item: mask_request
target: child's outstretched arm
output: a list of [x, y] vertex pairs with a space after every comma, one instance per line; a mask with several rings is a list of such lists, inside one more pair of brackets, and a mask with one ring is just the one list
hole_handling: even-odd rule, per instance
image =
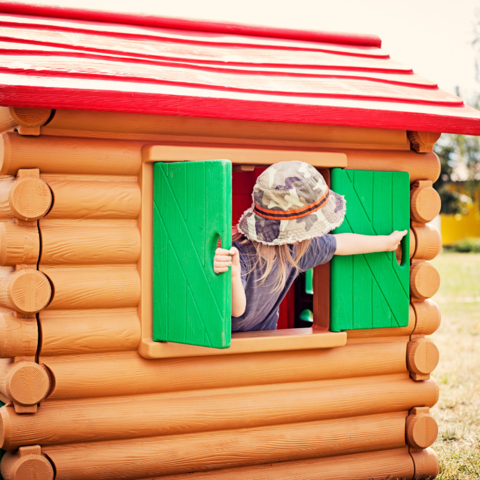
[[395, 231], [389, 235], [372, 236], [348, 233], [334, 234], [337, 244], [336, 255], [349, 255], [388, 251], [395, 251], [403, 237], [407, 234], [407, 230], [403, 231]]
[[214, 270], [216, 274], [227, 272], [229, 267], [231, 267], [232, 283], [232, 303], [231, 308], [233, 317], [239, 317], [245, 312], [246, 306], [246, 297], [243, 285], [241, 281], [241, 271], [239, 253], [237, 248], [233, 247], [229, 250], [220, 248], [216, 249], [214, 260]]

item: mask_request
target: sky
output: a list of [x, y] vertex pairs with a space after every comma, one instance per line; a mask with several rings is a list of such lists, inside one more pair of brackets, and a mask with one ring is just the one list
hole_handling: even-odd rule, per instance
[[376, 34], [382, 39], [382, 46], [395, 60], [412, 67], [415, 72], [438, 83], [441, 89], [454, 93], [458, 85], [466, 102], [480, 91], [480, 82], [475, 81], [475, 61], [474, 50], [471, 44], [474, 37], [475, 10], [480, 22], [480, 0], [279, 0], [127, 0], [40, 0], [41, 4], [56, 5], [126, 12], [137, 12], [167, 16], [224, 21], [290, 28]]

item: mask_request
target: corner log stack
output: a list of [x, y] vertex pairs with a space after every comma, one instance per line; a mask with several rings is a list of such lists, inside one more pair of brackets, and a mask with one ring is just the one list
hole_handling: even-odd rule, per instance
[[[432, 271], [422, 270], [440, 249], [438, 234], [426, 225], [433, 195], [415, 190], [428, 188], [441, 171], [434, 153], [415, 153], [405, 132], [352, 128], [89, 112], [0, 109], [0, 125], [6, 132], [1, 136], [0, 230], [0, 393], [9, 403], [0, 409], [0, 444], [7, 452], [0, 463], [3, 479], [20, 480], [34, 470], [39, 480], [129, 479], [134, 480], [212, 479], [302, 480], [367, 478], [436, 476], [439, 462], [429, 446], [434, 442], [436, 423], [428, 411], [438, 400], [438, 387], [430, 374], [435, 364], [434, 344], [425, 338], [439, 328], [439, 310], [429, 297], [433, 294]], [[138, 307], [142, 287], [137, 265], [142, 250], [138, 220], [141, 212], [141, 150], [144, 145], [159, 143], [240, 147], [299, 149], [347, 153], [348, 168], [409, 171], [412, 182], [412, 304], [407, 328], [348, 331], [347, 345], [339, 348], [148, 360], [137, 353], [142, 336]], [[42, 199], [51, 193], [51, 202], [33, 202], [38, 212], [29, 211], [31, 200], [12, 208], [10, 198], [23, 200], [28, 193], [9, 195], [24, 170], [36, 170]], [[18, 372], [23, 363], [30, 368], [28, 378], [35, 381], [35, 390], [25, 390], [27, 377]], [[21, 297], [28, 285], [36, 292], [34, 296]], [[21, 414], [29, 409], [38, 409], [34, 415]], [[21, 283], [23, 270], [31, 276]]]
[[40, 256], [40, 242], [38, 222], [49, 210], [53, 201], [50, 189], [39, 177], [39, 170], [34, 168], [18, 169], [16, 178], [4, 177], [0, 179], [0, 288], [1, 328], [4, 335], [1, 342], [0, 393], [2, 400], [13, 403], [16, 414], [37, 412], [37, 404], [47, 396], [50, 389], [50, 378], [45, 368], [36, 363], [36, 357], [38, 342], [38, 328], [36, 314], [49, 304], [52, 294], [52, 289], [47, 277], [37, 269]]
[[[439, 254], [442, 246], [440, 234], [434, 227], [427, 225], [440, 213], [441, 203], [439, 195], [433, 188], [431, 180], [421, 180], [414, 183], [411, 190], [411, 223], [416, 245], [411, 261], [410, 288], [412, 304], [417, 316], [431, 316], [434, 324], [438, 328], [440, 321], [440, 316], [438, 308], [434, 302], [427, 300], [438, 291], [440, 284], [440, 277], [437, 270], [426, 260], [431, 260]], [[425, 338], [425, 336], [434, 332], [424, 327], [412, 336], [408, 346], [407, 355], [407, 364], [413, 380], [425, 380], [430, 378], [430, 374], [437, 366], [439, 359], [439, 353], [437, 348], [431, 340]]]

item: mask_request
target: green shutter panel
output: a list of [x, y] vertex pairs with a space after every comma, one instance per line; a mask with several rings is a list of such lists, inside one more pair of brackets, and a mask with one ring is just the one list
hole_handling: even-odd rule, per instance
[[[362, 255], [342, 256], [334, 256], [331, 265], [331, 331], [407, 326], [409, 317], [409, 233], [402, 242], [402, 261], [399, 265], [394, 252], [381, 252]], [[345, 220], [333, 233], [355, 233], [369, 235], [387, 235], [396, 230], [410, 230], [410, 191], [409, 174], [401, 172], [360, 171], [337, 169], [332, 169], [331, 187], [334, 192], [345, 196], [347, 209]]]
[[231, 248], [231, 163], [228, 159], [196, 162], [155, 163], [154, 168], [153, 243], [153, 340], [158, 341], [167, 341], [218, 348], [230, 347], [231, 333], [231, 278], [230, 271], [216, 276], [213, 269], [213, 258], [219, 236], [224, 247]]

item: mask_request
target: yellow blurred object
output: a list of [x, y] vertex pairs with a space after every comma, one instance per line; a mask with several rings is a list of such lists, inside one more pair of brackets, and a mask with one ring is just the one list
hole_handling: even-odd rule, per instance
[[[480, 212], [478, 206], [479, 202], [478, 193], [477, 191], [475, 200], [466, 206], [468, 210], [468, 214], [464, 215], [460, 214], [451, 215], [441, 214], [441, 224], [442, 244], [448, 246], [453, 245], [461, 240], [468, 238], [480, 237]], [[464, 194], [464, 189], [463, 185], [456, 185], [452, 184], [452, 189]]]

